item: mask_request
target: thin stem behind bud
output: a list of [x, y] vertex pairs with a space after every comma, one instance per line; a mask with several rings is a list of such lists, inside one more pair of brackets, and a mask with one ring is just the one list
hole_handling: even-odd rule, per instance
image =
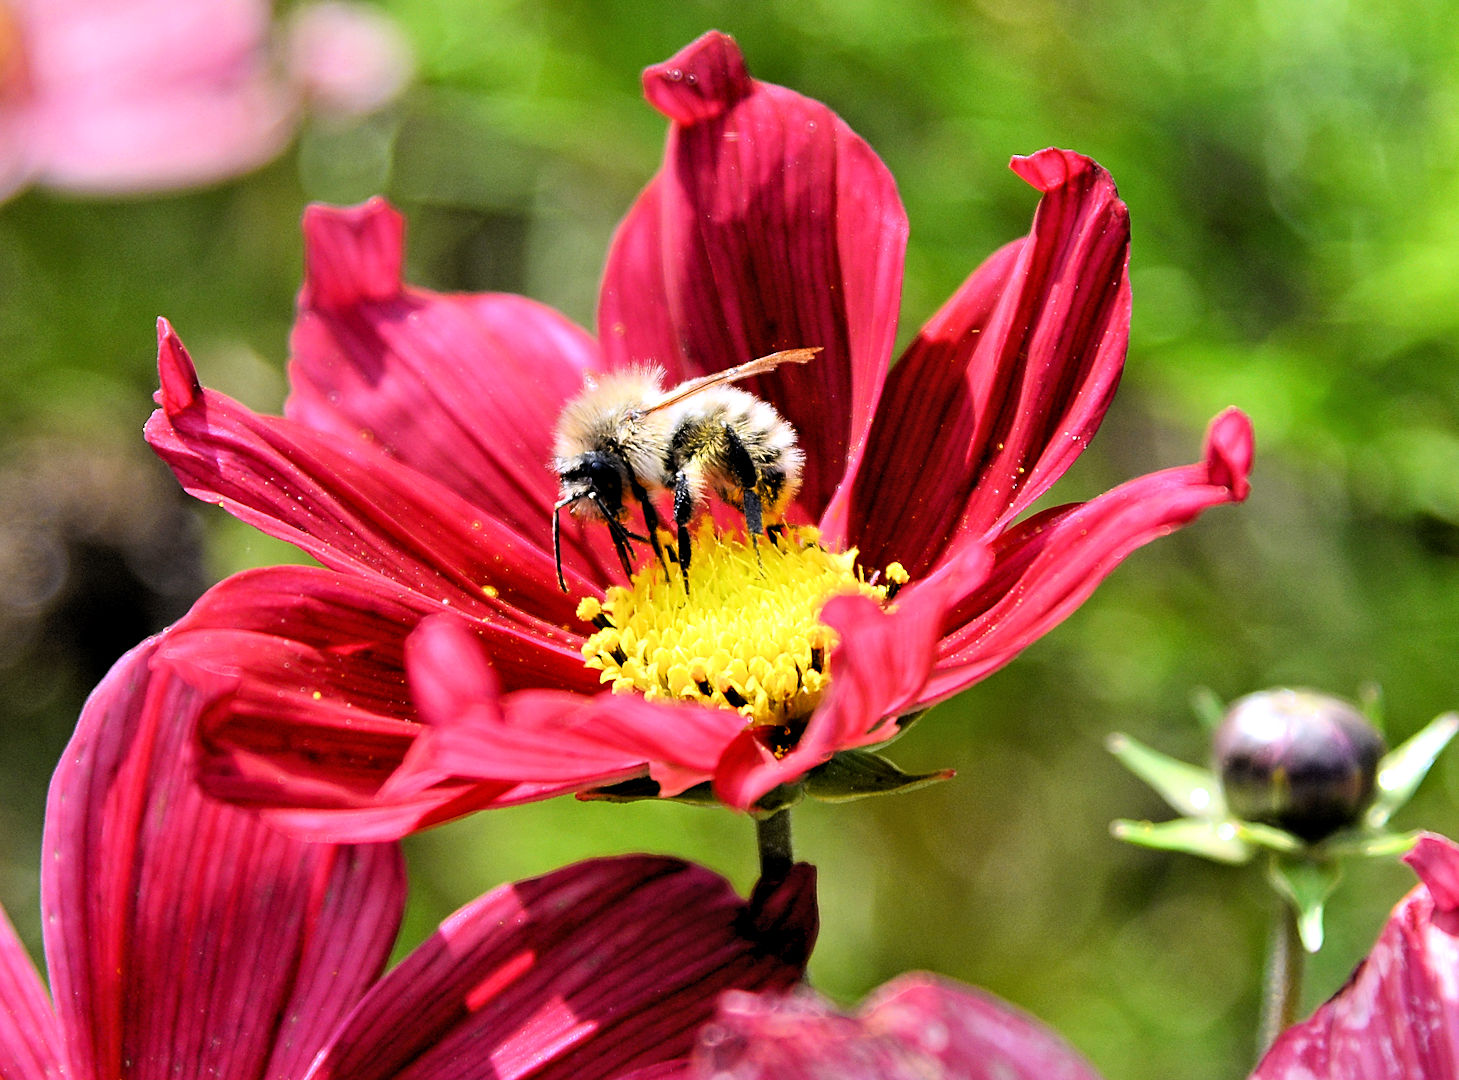
[[1284, 898], [1279, 898], [1272, 922], [1264, 980], [1259, 1055], [1265, 1053], [1280, 1033], [1295, 1022], [1300, 1005], [1305, 953], [1300, 935], [1297, 909]]

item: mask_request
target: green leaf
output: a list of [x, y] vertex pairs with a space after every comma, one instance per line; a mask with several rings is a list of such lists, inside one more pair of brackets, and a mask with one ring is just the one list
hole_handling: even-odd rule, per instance
[[1315, 953], [1319, 951], [1324, 941], [1323, 916], [1325, 903], [1340, 880], [1340, 867], [1336, 862], [1305, 859], [1285, 859], [1273, 857], [1268, 867], [1268, 879], [1276, 890], [1297, 912], [1299, 934], [1306, 952]]
[[1212, 819], [1224, 818], [1227, 812], [1217, 779], [1209, 770], [1185, 763], [1156, 751], [1123, 733], [1114, 733], [1106, 739], [1106, 747], [1128, 769], [1154, 789], [1177, 812], [1190, 817]]
[[907, 774], [885, 758], [867, 751], [852, 750], [839, 752], [827, 762], [808, 773], [804, 781], [807, 794], [822, 802], [842, 802], [871, 796], [909, 791], [952, 778], [955, 770], [947, 769], [925, 774]]
[[1379, 764], [1377, 779], [1377, 796], [1365, 816], [1365, 823], [1372, 828], [1382, 828], [1395, 812], [1411, 798], [1440, 753], [1459, 731], [1459, 713], [1450, 712], [1437, 717], [1412, 737], [1383, 757]]
[[1172, 821], [1156, 823], [1120, 819], [1112, 823], [1111, 832], [1117, 838], [1143, 847], [1187, 853], [1229, 864], [1240, 864], [1249, 861], [1256, 849], [1240, 837], [1240, 831], [1233, 822], [1186, 818]]
[[1307, 850], [1309, 846], [1303, 840], [1284, 830], [1267, 824], [1239, 819], [1231, 819], [1233, 825], [1242, 839], [1254, 845], [1262, 847], [1279, 854], [1298, 854]]

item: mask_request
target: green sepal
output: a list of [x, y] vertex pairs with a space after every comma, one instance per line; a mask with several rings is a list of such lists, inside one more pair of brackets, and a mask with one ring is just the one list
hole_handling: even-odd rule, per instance
[[1186, 853], [1234, 865], [1248, 862], [1256, 852], [1255, 846], [1242, 837], [1242, 830], [1230, 821], [1215, 821], [1188, 817], [1157, 823], [1119, 819], [1110, 824], [1112, 835], [1121, 840], [1144, 847]]
[[1122, 733], [1114, 733], [1107, 738], [1106, 747], [1128, 769], [1150, 786], [1175, 810], [1190, 817], [1208, 819], [1226, 818], [1227, 812], [1218, 781], [1211, 771], [1170, 757]]
[[1197, 718], [1208, 732], [1214, 733], [1224, 719], [1227, 704], [1211, 689], [1204, 687], [1198, 687], [1190, 694], [1190, 705]]
[[710, 782], [704, 782], [673, 796], [661, 796], [658, 783], [646, 777], [636, 777], [625, 781], [577, 793], [576, 798], [581, 801], [598, 801], [625, 803], [645, 800], [674, 801], [694, 805], [719, 805], [719, 800], [715, 797]]
[[1340, 867], [1336, 862], [1305, 859], [1292, 860], [1273, 857], [1268, 866], [1268, 879], [1276, 890], [1296, 910], [1299, 935], [1305, 950], [1314, 954], [1320, 950], [1324, 940], [1323, 917], [1325, 903], [1336, 887], [1341, 877]]
[[955, 774], [954, 770], [946, 769], [924, 774], [907, 774], [887, 759], [869, 751], [847, 750], [838, 753], [825, 763], [810, 771], [804, 779], [805, 793], [821, 802], [843, 802], [878, 795], [906, 792], [949, 779]]
[[1386, 857], [1405, 854], [1413, 847], [1420, 835], [1420, 831], [1401, 833], [1392, 832], [1362, 833], [1349, 831], [1338, 834], [1322, 843], [1321, 850], [1325, 855], [1336, 858], [1351, 857]]
[[1365, 823], [1372, 829], [1382, 828], [1396, 811], [1412, 797], [1432, 766], [1438, 755], [1459, 731], [1459, 712], [1440, 715], [1398, 747], [1386, 754], [1379, 763], [1376, 785], [1377, 796], [1365, 815]]

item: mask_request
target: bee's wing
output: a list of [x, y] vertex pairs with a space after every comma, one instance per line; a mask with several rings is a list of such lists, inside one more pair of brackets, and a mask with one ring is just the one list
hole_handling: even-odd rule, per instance
[[821, 347], [787, 349], [766, 355], [725, 370], [685, 381], [670, 389], [665, 395], [642, 409], [641, 413], [646, 414], [666, 408], [714, 386], [737, 382], [756, 375], [770, 371], [784, 363], [806, 363], [821, 351]]

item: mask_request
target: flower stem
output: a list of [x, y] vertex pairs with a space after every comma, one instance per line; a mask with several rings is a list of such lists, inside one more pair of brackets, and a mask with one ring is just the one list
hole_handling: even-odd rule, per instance
[[1264, 981], [1259, 1054], [1264, 1054], [1280, 1033], [1295, 1022], [1300, 1004], [1305, 954], [1298, 927], [1298, 914], [1294, 905], [1283, 898], [1278, 900], [1271, 927]]
[[778, 880], [784, 878], [793, 864], [789, 807], [769, 815], [771, 816], [756, 819], [757, 840], [760, 858], [760, 875], [762, 880]]

